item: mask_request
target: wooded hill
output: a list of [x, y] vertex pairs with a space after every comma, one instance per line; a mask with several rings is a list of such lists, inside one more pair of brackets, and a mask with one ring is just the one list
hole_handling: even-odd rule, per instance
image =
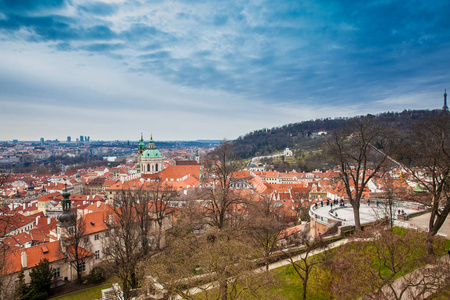
[[[304, 150], [312, 151], [322, 148], [322, 145], [327, 136], [318, 136], [317, 133], [324, 131], [328, 132], [341, 126], [343, 126], [350, 121], [361, 116], [350, 118], [337, 118], [333, 119], [329, 118], [313, 120], [284, 125], [276, 128], [256, 130], [238, 138], [233, 143], [235, 155], [241, 158], [248, 158], [256, 156], [273, 154], [282, 151], [287, 147], [295, 151], [298, 157], [298, 152]], [[429, 116], [438, 114], [441, 110], [405, 110], [401, 112], [388, 112], [375, 115], [367, 115], [375, 118], [380, 122], [398, 129], [406, 134], [409, 128], [415, 123]]]

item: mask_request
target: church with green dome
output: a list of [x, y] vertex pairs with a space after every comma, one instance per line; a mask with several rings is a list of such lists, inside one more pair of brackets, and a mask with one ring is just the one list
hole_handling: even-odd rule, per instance
[[143, 138], [141, 133], [141, 139], [138, 148], [138, 157], [137, 172], [144, 175], [149, 174], [154, 174], [159, 172], [164, 169], [163, 160], [163, 156], [159, 150], [155, 146], [152, 135], [146, 149]]

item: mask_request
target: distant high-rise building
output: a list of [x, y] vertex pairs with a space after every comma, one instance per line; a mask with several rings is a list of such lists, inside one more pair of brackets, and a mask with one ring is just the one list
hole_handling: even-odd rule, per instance
[[43, 145], [44, 143], [44, 139], [42, 136], [40, 139], [40, 144]]
[[79, 138], [80, 142], [82, 142], [84, 141], [84, 136], [80, 135], [80, 140]]
[[90, 136], [87, 136], [87, 141], [90, 142]]
[[71, 136], [67, 136], [67, 142], [71, 142]]

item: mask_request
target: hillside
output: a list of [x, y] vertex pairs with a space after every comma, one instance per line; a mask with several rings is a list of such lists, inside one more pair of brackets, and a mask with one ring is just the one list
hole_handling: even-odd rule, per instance
[[[344, 125], [355, 118], [337, 118], [333, 119], [329, 118], [313, 120], [290, 124], [274, 128], [257, 130], [240, 137], [233, 142], [236, 156], [243, 158], [248, 158], [261, 155], [267, 155], [281, 151], [288, 147], [295, 151], [297, 157], [299, 155], [299, 151], [311, 153], [321, 149], [326, 136], [318, 136], [317, 133], [321, 131], [330, 131]], [[402, 112], [388, 112], [377, 115], [367, 115], [376, 117], [381, 122], [386, 123], [386, 126], [391, 126], [398, 129], [406, 134], [411, 125], [423, 119], [428, 116], [437, 114], [440, 111], [420, 110], [405, 110]]]

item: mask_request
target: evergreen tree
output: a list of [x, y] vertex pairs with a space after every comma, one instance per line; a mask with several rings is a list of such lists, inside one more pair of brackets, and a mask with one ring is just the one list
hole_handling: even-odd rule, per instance
[[44, 299], [44, 294], [46, 298], [49, 294], [53, 276], [53, 271], [47, 259], [41, 259], [38, 265], [33, 268], [30, 273], [31, 283], [31, 287], [33, 295], [30, 299]]
[[15, 296], [17, 299], [24, 300], [29, 299], [30, 295], [30, 288], [28, 284], [26, 284], [25, 279], [24, 269], [22, 268], [19, 272], [18, 277], [18, 281], [15, 292]]

